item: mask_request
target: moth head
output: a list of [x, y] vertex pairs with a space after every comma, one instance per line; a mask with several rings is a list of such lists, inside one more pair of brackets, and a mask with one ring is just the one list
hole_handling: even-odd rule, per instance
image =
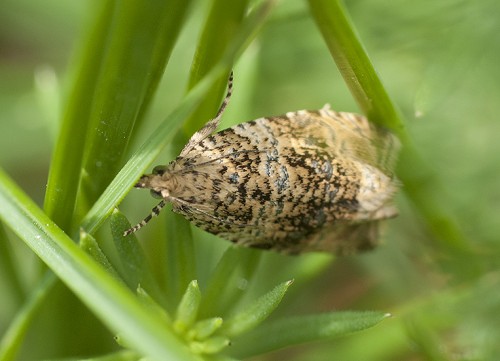
[[134, 186], [136, 188], [149, 188], [150, 180], [150, 176], [148, 175], [143, 175], [139, 180]]
[[164, 176], [168, 178], [168, 166], [164, 165], [159, 165], [154, 167], [151, 174], [146, 174], [142, 175], [138, 182], [133, 186], [136, 188], [143, 188], [156, 189], [159, 183], [161, 183]]
[[[171, 173], [163, 170], [163, 173], [156, 173], [143, 175], [135, 185], [136, 189], [137, 188], [149, 189], [152, 196], [159, 199], [166, 198], [169, 194], [174, 184], [172, 180], [173, 177]], [[160, 170], [155, 170], [158, 172]]]

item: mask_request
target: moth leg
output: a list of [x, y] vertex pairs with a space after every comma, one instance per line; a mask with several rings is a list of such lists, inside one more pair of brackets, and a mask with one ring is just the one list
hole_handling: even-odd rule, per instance
[[134, 233], [146, 225], [153, 217], [158, 216], [161, 210], [166, 204], [164, 200], [161, 201], [161, 202], [152, 209], [151, 213], [140, 222], [134, 226], [124, 232], [123, 235], [125, 237], [133, 233]]
[[224, 111], [227, 106], [232, 95], [233, 85], [233, 72], [231, 71], [230, 75], [228, 80], [227, 91], [226, 95], [215, 117], [209, 121], [199, 130], [192, 136], [184, 147], [180, 154], [180, 157], [183, 157], [192, 150], [193, 147], [205, 138], [215, 131], [220, 121], [222, 115]]

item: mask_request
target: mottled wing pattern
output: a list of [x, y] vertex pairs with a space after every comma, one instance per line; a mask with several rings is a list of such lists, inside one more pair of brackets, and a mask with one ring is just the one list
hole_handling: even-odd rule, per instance
[[392, 136], [371, 126], [365, 118], [347, 113], [338, 113], [325, 108], [319, 111], [305, 111], [291, 112], [279, 117], [263, 118], [240, 124], [202, 139], [168, 166], [168, 171], [177, 186], [170, 190], [169, 200], [173, 202], [173, 209], [201, 228], [241, 245], [297, 253], [305, 251], [327, 251], [347, 253], [372, 247], [377, 237], [377, 220], [392, 216], [396, 213], [389, 203], [395, 188], [389, 169], [392, 161], [388, 155], [397, 144]]

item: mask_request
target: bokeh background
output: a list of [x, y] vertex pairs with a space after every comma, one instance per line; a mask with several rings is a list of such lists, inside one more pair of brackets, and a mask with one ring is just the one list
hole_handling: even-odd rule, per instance
[[[310, 344], [263, 356], [258, 359], [328, 360], [335, 358], [341, 360], [494, 360], [500, 350], [496, 345], [500, 335], [500, 257], [500, 181], [500, 124], [497, 119], [500, 112], [500, 5], [494, 0], [468, 1], [352, 0], [345, 4], [373, 63], [391, 97], [404, 115], [407, 127], [422, 157], [437, 173], [443, 186], [443, 204], [463, 232], [473, 251], [457, 258], [430, 234], [403, 190], [397, 198], [401, 216], [386, 223], [382, 245], [373, 252], [332, 260], [331, 256], [309, 255], [292, 258], [268, 253], [261, 262], [262, 289], [294, 276], [293, 271], [298, 264], [311, 270], [309, 279], [303, 273], [295, 291], [291, 290], [279, 312], [283, 315], [338, 310], [384, 310], [395, 316], [372, 329], [339, 340]], [[41, 2], [25, 0], [4, 0], [0, 5], [0, 164], [38, 204], [42, 204], [51, 156], [63, 105], [70, 85], [68, 74], [82, 37], [95, 11], [95, 2], [50, 0]], [[290, 0], [280, 2], [264, 28], [235, 66], [235, 94], [223, 122], [224, 127], [238, 122], [299, 109], [318, 109], [328, 102], [336, 110], [359, 112], [330, 55], [304, 1]], [[63, 288], [59, 286], [48, 298], [31, 326], [20, 357], [25, 360], [94, 355], [115, 348], [112, 336], [77, 302], [58, 297]], [[210, 1], [194, 1], [185, 27], [177, 44], [139, 137], [130, 146], [131, 153], [160, 119], [170, 112], [185, 93], [190, 64]], [[13, 252], [21, 283], [17, 285], [0, 269], [0, 333], [6, 330], [25, 294], [36, 283], [41, 267], [29, 249], [12, 235], [2, 248]], [[136, 191], [128, 197], [122, 208], [131, 220], [143, 218], [153, 203], [146, 194]], [[201, 252], [206, 255], [206, 269], [212, 267], [227, 243], [197, 231]], [[77, 337], [67, 336], [70, 329]]]

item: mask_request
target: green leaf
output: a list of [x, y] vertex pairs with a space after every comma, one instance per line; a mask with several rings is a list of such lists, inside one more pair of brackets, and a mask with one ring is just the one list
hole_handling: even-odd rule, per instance
[[230, 342], [228, 338], [223, 336], [216, 337], [212, 337], [205, 341], [201, 342], [194, 341], [190, 343], [190, 347], [193, 352], [197, 354], [214, 354], [219, 352], [223, 349], [230, 345]]
[[281, 301], [288, 288], [292, 283], [294, 281], [287, 281], [277, 286], [272, 290], [259, 298], [251, 304], [244, 308], [244, 309], [227, 320], [224, 324], [222, 332], [230, 337], [235, 337], [255, 327], [267, 318], [271, 314]]
[[143, 305], [155, 312], [164, 323], [170, 327], [172, 323], [171, 317], [170, 316], [163, 307], [160, 306], [140, 285], [137, 289], [137, 294], [139, 298]]
[[144, 360], [144, 358], [139, 355], [135, 352], [128, 350], [123, 350], [116, 352], [102, 356], [89, 358], [85, 358], [84, 361], [137, 361]]
[[122, 334], [136, 350], [155, 359], [168, 360], [191, 360], [196, 359], [179, 339], [153, 314], [145, 309], [131, 292], [118, 282], [82, 250], [41, 210], [0, 170], [0, 217], [51, 269], [113, 332]]
[[391, 315], [386, 313], [371, 311], [362, 311], [358, 312], [350, 311], [336, 312], [314, 315], [288, 318], [268, 323], [234, 341], [231, 350], [231, 354], [243, 358], [250, 357], [293, 345], [314, 341], [329, 339], [336, 337], [342, 336], [369, 328], [374, 326]]
[[197, 281], [193, 280], [189, 285], [178, 306], [174, 323], [174, 327], [178, 333], [185, 333], [187, 329], [193, 325], [197, 317], [201, 298], [201, 293], [199, 289]]
[[90, 124], [92, 105], [94, 98], [95, 84], [100, 74], [101, 60], [105, 50], [106, 38], [103, 34], [107, 33], [111, 24], [109, 20], [113, 7], [113, 2], [108, 0], [100, 3], [100, 10], [96, 11], [98, 15], [94, 24], [89, 32], [80, 56], [76, 57], [81, 61], [77, 65], [74, 77], [74, 84], [78, 84], [72, 90], [68, 98], [63, 114], [61, 126], [53, 154], [45, 197], [44, 208], [48, 215], [63, 229], [69, 232], [73, 218], [78, 187], [80, 179], [87, 132]]
[[209, 337], [222, 326], [224, 320], [220, 317], [216, 317], [212, 318], [199, 321], [189, 330], [188, 335], [188, 339], [199, 340], [203, 340]]
[[94, 237], [87, 233], [81, 230], [80, 237], [80, 248], [86, 252], [110, 274], [115, 277], [116, 280], [123, 282], [123, 280], [108, 259], [101, 249]]
[[162, 298], [160, 290], [155, 280], [146, 257], [142, 248], [134, 234], [123, 237], [124, 231], [130, 228], [130, 224], [124, 215], [115, 209], [110, 219], [110, 223], [111, 231], [115, 246], [118, 252], [121, 265], [122, 274], [125, 281], [132, 291], [135, 291], [139, 285], [156, 298], [160, 299]]
[[166, 212], [166, 227], [169, 237], [165, 242], [166, 252], [166, 258], [164, 264], [164, 271], [166, 275], [166, 292], [169, 296], [168, 298], [170, 309], [174, 309], [178, 304], [183, 294], [191, 281], [196, 278], [196, 261], [191, 226], [189, 222], [181, 216], [172, 212]]

